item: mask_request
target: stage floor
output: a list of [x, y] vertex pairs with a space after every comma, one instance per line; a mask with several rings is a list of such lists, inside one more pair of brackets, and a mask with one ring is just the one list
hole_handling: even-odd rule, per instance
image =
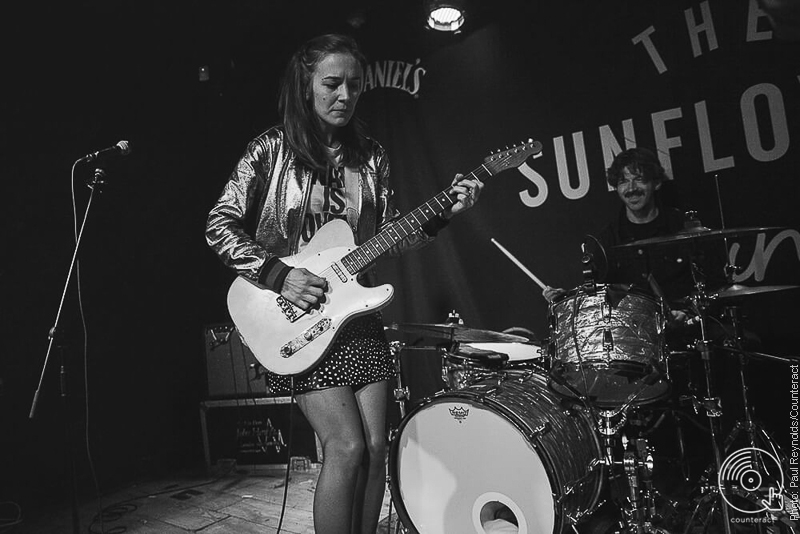
[[[131, 486], [109, 494], [99, 499], [79, 503], [80, 533], [96, 533], [179, 534], [201, 532], [205, 534], [269, 534], [278, 532], [285, 487], [285, 466], [256, 465], [222, 469], [215, 467], [212, 473], [199, 475], [176, 475]], [[289, 534], [313, 534], [312, 506], [317, 477], [319, 473], [319, 464], [312, 464], [307, 471], [291, 471], [281, 532]], [[62, 506], [46, 511], [36, 511], [36, 517], [29, 517], [24, 510], [22, 523], [3, 532], [26, 534], [70, 534], [73, 530], [71, 506]], [[390, 498], [387, 489], [379, 532], [388, 532]]]
[[[217, 534], [276, 534], [278, 530], [284, 496], [285, 465], [257, 465], [245, 466], [228, 464], [215, 466], [208, 473], [167, 475], [110, 492], [100, 498], [82, 499], [79, 503], [79, 532], [95, 534], [178, 534], [190, 533]], [[664, 514], [663, 521], [651, 534], [724, 534], [718, 512], [712, 513], [707, 505], [696, 509], [688, 496], [674, 495], [662, 496], [659, 502], [660, 513]], [[320, 464], [311, 464], [307, 470], [291, 470], [281, 532], [288, 534], [313, 534], [312, 506]], [[22, 510], [21, 523], [1, 529], [4, 534], [69, 534], [75, 531], [72, 522], [72, 506], [63, 503], [59, 506], [35, 511]], [[577, 534], [610, 534], [619, 532], [619, 509], [607, 502], [578, 525]], [[406, 534], [406, 530], [397, 524], [397, 515], [387, 487], [377, 534]], [[786, 525], [738, 523], [733, 520], [730, 532], [737, 534], [760, 532], [779, 534], [792, 532]], [[9, 519], [4, 507], [3, 520]]]

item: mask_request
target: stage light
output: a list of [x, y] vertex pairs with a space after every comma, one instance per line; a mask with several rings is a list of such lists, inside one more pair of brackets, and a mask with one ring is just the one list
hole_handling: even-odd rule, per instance
[[425, 0], [427, 23], [428, 27], [435, 30], [454, 32], [458, 31], [465, 22], [465, 9], [462, 0]]

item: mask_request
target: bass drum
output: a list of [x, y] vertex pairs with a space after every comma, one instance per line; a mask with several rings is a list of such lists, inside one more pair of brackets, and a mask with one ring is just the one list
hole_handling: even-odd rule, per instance
[[391, 444], [389, 463], [391, 493], [400, 518], [406, 526], [421, 534], [486, 534], [502, 522], [515, 525], [519, 534], [554, 534], [591, 513], [597, 505], [604, 478], [600, 445], [589, 418], [581, 412], [566, 409], [558, 396], [548, 389], [544, 376], [525, 371], [507, 374], [503, 378], [484, 380], [457, 391], [438, 394], [419, 405], [403, 420]]

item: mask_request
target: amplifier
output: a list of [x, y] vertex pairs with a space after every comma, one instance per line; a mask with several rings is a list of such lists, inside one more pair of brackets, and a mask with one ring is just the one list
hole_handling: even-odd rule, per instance
[[[315, 463], [322, 462], [322, 448], [313, 430], [296, 403], [291, 403], [291, 397], [268, 397], [255, 399], [208, 400], [200, 403], [200, 418], [205, 460], [207, 468], [223, 459], [235, 459], [238, 464], [246, 465], [267, 464], [288, 464], [291, 458], [306, 458]], [[289, 451], [290, 437], [292, 450]]]
[[220, 323], [222, 324], [206, 325], [204, 333], [204, 338], [206, 359], [207, 393], [209, 399], [255, 398], [264, 397], [268, 394], [266, 384], [262, 374], [262, 368], [250, 350], [243, 342], [233, 323]]

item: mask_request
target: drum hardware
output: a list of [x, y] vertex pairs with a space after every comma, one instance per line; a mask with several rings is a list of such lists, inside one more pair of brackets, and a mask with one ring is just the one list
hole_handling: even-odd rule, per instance
[[[711, 344], [708, 339], [707, 328], [707, 315], [710, 299], [705, 290], [705, 281], [694, 258], [690, 262], [692, 276], [695, 284], [695, 291], [689, 298], [697, 314], [700, 327], [700, 338], [696, 344], [696, 349], [701, 356], [704, 371], [706, 396], [701, 402], [696, 405], [696, 409], [701, 407], [705, 409], [705, 414], [708, 419], [713, 459], [713, 466], [719, 474], [722, 464], [722, 450], [720, 442], [720, 419], [722, 415], [721, 400], [715, 393], [711, 355]], [[687, 533], [703, 501], [709, 498], [715, 501], [709, 513], [713, 512], [718, 503], [722, 518], [722, 526], [724, 534], [731, 534], [730, 514], [727, 503], [720, 493], [719, 488], [715, 486], [710, 492], [698, 502], [691, 519], [687, 524]]]
[[652, 478], [654, 466], [653, 452], [644, 439], [636, 439], [630, 444], [623, 457], [623, 467], [628, 481], [629, 493], [626, 506], [623, 510], [629, 531], [636, 533], [647, 533], [652, 532], [652, 521], [656, 516], [654, 493]]
[[527, 434], [527, 438], [531, 441], [539, 439], [542, 435], [552, 430], [551, 422], [545, 422], [530, 430]]
[[[728, 285], [714, 292], [707, 291], [705, 281], [695, 259], [697, 253], [692, 253], [690, 264], [695, 290], [689, 298], [697, 314], [697, 322], [700, 326], [700, 338], [694, 345], [702, 360], [705, 379], [705, 396], [695, 395], [688, 396], [696, 413], [704, 413], [709, 422], [713, 461], [699, 481], [701, 496], [686, 526], [686, 534], [690, 530], [703, 504], [710, 504], [709, 517], [719, 509], [722, 522], [722, 532], [730, 534], [732, 528], [728, 503], [718, 484], [708, 484], [713, 472], [720, 476], [723, 451], [727, 452], [737, 435], [744, 432], [751, 446], [756, 443], [755, 437], [760, 431], [753, 422], [748, 404], [744, 370], [746, 353], [741, 347], [741, 336], [737, 334], [733, 349], [740, 357], [739, 371], [745, 410], [744, 420], [737, 423], [731, 435], [722, 444], [720, 429], [720, 419], [722, 415], [722, 399], [715, 394], [711, 358], [712, 347], [707, 333], [708, 308], [713, 301], [727, 301], [750, 295], [794, 289], [800, 286], [764, 286], [753, 288], [734, 283], [733, 276], [737, 271], [736, 267], [729, 264], [725, 267]], [[693, 212], [688, 212], [684, 230], [674, 235], [641, 240], [620, 245], [614, 248], [639, 247], [688, 243], [694, 247], [702, 241], [723, 239], [725, 247], [725, 256], [729, 257], [727, 239], [733, 237], [752, 235], [783, 229], [775, 227], [763, 227], [726, 229], [720, 201], [720, 214], [723, 230], [712, 230], [703, 226]], [[741, 332], [737, 327], [738, 310], [725, 310], [734, 323], [734, 329]], [[765, 440], [768, 449], [775, 444], [767, 433]], [[722, 348], [729, 351], [731, 346]]]
[[[737, 349], [739, 378], [742, 398], [742, 409], [744, 418], [736, 421], [732, 430], [723, 443], [723, 451], [727, 454], [741, 433], [744, 433], [748, 447], [764, 449], [772, 453], [775, 458], [785, 463], [786, 457], [781, 448], [771, 435], [754, 419], [752, 409], [749, 402], [746, 375], [747, 357], [748, 353], [744, 349], [744, 332], [740, 307], [731, 305], [723, 308], [723, 316], [730, 320], [733, 329], [732, 338], [719, 349], [726, 351], [729, 346]], [[748, 492], [747, 498], [752, 499], [758, 506], [765, 496], [755, 492]], [[760, 456], [752, 460], [763, 467], [760, 473], [769, 473], [769, 469], [764, 467]]]
[[[392, 341], [389, 345], [393, 358], [393, 362], [396, 379], [396, 386], [394, 389], [394, 398], [398, 405], [401, 419], [405, 417], [406, 413], [406, 403], [409, 399], [409, 389], [404, 383], [402, 375], [402, 371], [400, 358], [400, 354], [403, 348], [403, 343], [396, 341]], [[394, 430], [389, 431], [393, 432]]]
[[[620, 530], [616, 534], [668, 534], [667, 530], [656, 525], [663, 518], [657, 513], [656, 498], [661, 496], [654, 486], [653, 475], [655, 465], [654, 450], [648, 443], [646, 438], [640, 437], [629, 439], [622, 431], [628, 420], [627, 411], [617, 410], [599, 410], [601, 418], [597, 420], [597, 431], [601, 435], [605, 455], [601, 463], [607, 467], [608, 481], [618, 478], [624, 479], [626, 486], [626, 494], [615, 501], [621, 513]], [[619, 447], [621, 455], [616, 452]]]
[[604, 437], [606, 445], [607, 458], [612, 458], [611, 449], [612, 443], [610, 438], [617, 435], [622, 428], [627, 423], [628, 417], [627, 412], [622, 410], [598, 410], [596, 414], [597, 418], [595, 419], [597, 431]]
[[[692, 404], [697, 414], [704, 410], [709, 421], [714, 457], [714, 462], [706, 468], [704, 475], [699, 479], [697, 491], [698, 498], [685, 532], [688, 533], [703, 506], [710, 504], [706, 517], [710, 517], [718, 507], [721, 512], [724, 532], [730, 533], [730, 523], [727, 496], [734, 495], [751, 502], [760, 510], [766, 496], [758, 491], [744, 491], [739, 480], [727, 481], [734, 486], [722, 489], [719, 482], [723, 454], [727, 455], [740, 434], [744, 433], [746, 446], [769, 451], [779, 462], [785, 462], [786, 456], [772, 437], [754, 420], [748, 397], [748, 389], [746, 379], [746, 370], [747, 360], [750, 355], [744, 348], [744, 336], [741, 317], [741, 310], [738, 306], [730, 305], [724, 307], [723, 314], [730, 322], [733, 328], [732, 336], [716, 349], [733, 353], [738, 355], [739, 384], [742, 397], [744, 418], [736, 422], [733, 429], [724, 441], [720, 442], [718, 422], [722, 414], [721, 399], [714, 395], [712, 383], [713, 377], [710, 361], [711, 345], [706, 339], [705, 325], [708, 302], [716, 299], [705, 294], [702, 285], [698, 285], [697, 299], [701, 329], [701, 339], [696, 345], [702, 357], [706, 379], [706, 397], [702, 399], [692, 398]], [[762, 455], [753, 453], [751, 463], [761, 467], [754, 469], [759, 475], [772, 473], [765, 465]], [[768, 359], [788, 363], [793, 360], [785, 358], [766, 355]], [[755, 293], [741, 292], [742, 295]]]
[[[400, 358], [400, 354], [403, 348], [403, 343], [396, 341], [389, 342], [390, 352], [392, 353], [396, 379], [396, 386], [394, 389], [394, 398], [398, 405], [401, 421], [406, 415], [406, 404], [409, 399], [409, 388], [404, 384]], [[388, 430], [388, 440], [390, 444], [396, 438], [397, 432], [397, 428], [390, 426]], [[408, 532], [399, 520], [395, 522], [395, 534], [406, 533]], [[392, 516], [393, 499], [390, 494], [389, 504], [388, 517]], [[387, 470], [386, 479], [387, 487], [391, 482], [391, 475]], [[391, 520], [387, 524], [387, 534], [391, 526]]]

